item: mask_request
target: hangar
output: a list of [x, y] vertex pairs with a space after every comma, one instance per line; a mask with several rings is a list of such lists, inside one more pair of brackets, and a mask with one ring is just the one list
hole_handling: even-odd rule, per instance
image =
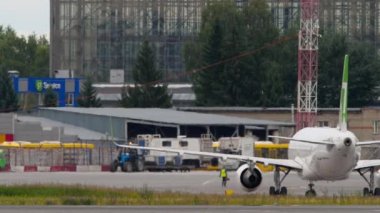
[[243, 136], [249, 132], [256, 136], [261, 140], [267, 140], [267, 136], [274, 133], [282, 128], [295, 128], [293, 123], [251, 119], [201, 113], [178, 111], [174, 109], [146, 108], [81, 108], [65, 107], [63, 108], [40, 108], [38, 112], [39, 116], [91, 130], [104, 134], [107, 134], [120, 140], [124, 140], [136, 137], [139, 134], [159, 134], [163, 137], [176, 137], [182, 135], [189, 137], [201, 137], [202, 134], [209, 134], [217, 139], [220, 137]]

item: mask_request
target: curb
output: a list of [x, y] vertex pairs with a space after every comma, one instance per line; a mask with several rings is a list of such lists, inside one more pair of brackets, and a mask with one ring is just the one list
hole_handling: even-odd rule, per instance
[[26, 165], [28, 166], [24, 166], [24, 172], [37, 172], [37, 166], [35, 165]]
[[25, 166], [6, 166], [5, 168], [1, 169], [0, 168], [0, 172], [109, 172], [110, 170], [109, 166], [93, 165], [65, 165], [47, 166], [27, 165]]

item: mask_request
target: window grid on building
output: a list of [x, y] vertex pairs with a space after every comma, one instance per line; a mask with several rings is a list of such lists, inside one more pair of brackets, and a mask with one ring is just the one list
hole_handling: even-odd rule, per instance
[[373, 123], [373, 134], [379, 134], [380, 122], [380, 120], [375, 120], [371, 123]]
[[329, 122], [327, 121], [318, 121], [318, 126], [321, 127], [329, 127]]
[[[188, 77], [184, 73], [186, 72], [182, 53], [185, 42], [195, 40], [200, 29], [202, 9], [209, 3], [227, 1], [227, 0], [95, 0], [51, 0], [51, 70], [63, 69], [68, 70], [75, 70], [77, 76], [83, 76], [87, 73], [91, 73], [99, 81], [108, 81], [109, 69], [124, 69], [126, 82], [132, 82], [132, 70], [140, 44], [147, 38], [156, 48], [157, 65], [159, 69], [164, 71], [164, 76], [174, 82], [187, 81]], [[320, 0], [320, 24], [321, 30], [331, 29], [345, 34], [352, 38], [363, 40], [373, 43], [375, 47], [379, 48], [378, 43], [380, 36], [380, 1], [364, 0]], [[299, 0], [267, 0], [270, 11], [273, 16], [273, 22], [282, 32], [291, 27], [298, 25]], [[230, 0], [236, 2], [237, 6], [244, 7], [250, 0]]]

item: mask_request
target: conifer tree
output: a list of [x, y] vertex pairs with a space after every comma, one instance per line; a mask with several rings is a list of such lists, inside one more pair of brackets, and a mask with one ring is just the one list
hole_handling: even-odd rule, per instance
[[154, 50], [147, 41], [144, 41], [140, 49], [133, 71], [134, 87], [126, 87], [122, 88], [122, 95], [120, 103], [123, 107], [137, 107], [146, 108], [151, 107], [166, 108], [171, 107], [171, 97], [168, 93], [167, 86], [161, 83], [162, 77], [162, 72], [156, 69], [156, 66]]
[[[212, 106], [274, 106], [271, 104], [278, 104], [279, 97], [275, 97], [267, 94], [278, 91], [281, 95], [284, 85], [277, 83], [282, 81], [283, 76], [278, 72], [278, 65], [274, 63], [278, 59], [275, 49], [264, 49], [257, 51], [253, 54], [245, 55], [245, 53], [262, 48], [264, 44], [272, 41], [279, 36], [279, 32], [273, 24], [271, 16], [267, 4], [264, 0], [249, 0], [246, 7], [242, 8], [236, 5], [235, 1], [230, 1], [212, 4], [203, 11], [202, 18], [202, 24], [198, 41], [187, 45], [185, 52], [186, 65], [188, 70], [197, 70], [197, 68], [204, 67], [200, 71], [194, 72], [192, 78], [197, 105]], [[233, 60], [228, 60], [232, 58], [236, 58]], [[195, 64], [194, 61], [200, 61]]]
[[47, 107], [57, 107], [57, 95], [51, 87], [50, 87], [46, 89], [44, 97], [44, 106]]
[[101, 107], [101, 101], [100, 99], [95, 96], [97, 96], [97, 92], [95, 88], [93, 86], [93, 82], [92, 78], [88, 76], [85, 80], [78, 100], [78, 105], [81, 107]]
[[10, 112], [17, 111], [19, 107], [17, 94], [15, 92], [12, 84], [12, 80], [9, 76], [7, 72], [4, 67], [0, 67], [0, 112]]

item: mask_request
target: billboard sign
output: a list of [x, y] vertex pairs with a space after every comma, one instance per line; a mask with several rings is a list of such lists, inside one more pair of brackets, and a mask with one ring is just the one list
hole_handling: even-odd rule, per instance
[[44, 78], [30, 78], [28, 79], [29, 91], [32, 92], [36, 92], [40, 93], [45, 91], [49, 88], [50, 88], [57, 92], [63, 91], [64, 93], [65, 89], [65, 81], [64, 79]]
[[110, 83], [113, 84], [124, 83], [124, 70], [122, 69], [111, 69], [110, 72]]
[[[62, 107], [65, 106], [77, 106], [77, 101], [76, 101], [79, 96], [80, 92], [80, 78], [36, 78], [32, 77], [30, 78], [13, 78], [13, 82], [16, 93], [38, 93], [41, 95], [46, 92], [46, 90], [50, 88], [57, 94], [58, 98], [58, 106]], [[66, 88], [66, 80], [68, 83], [68, 88]]]

